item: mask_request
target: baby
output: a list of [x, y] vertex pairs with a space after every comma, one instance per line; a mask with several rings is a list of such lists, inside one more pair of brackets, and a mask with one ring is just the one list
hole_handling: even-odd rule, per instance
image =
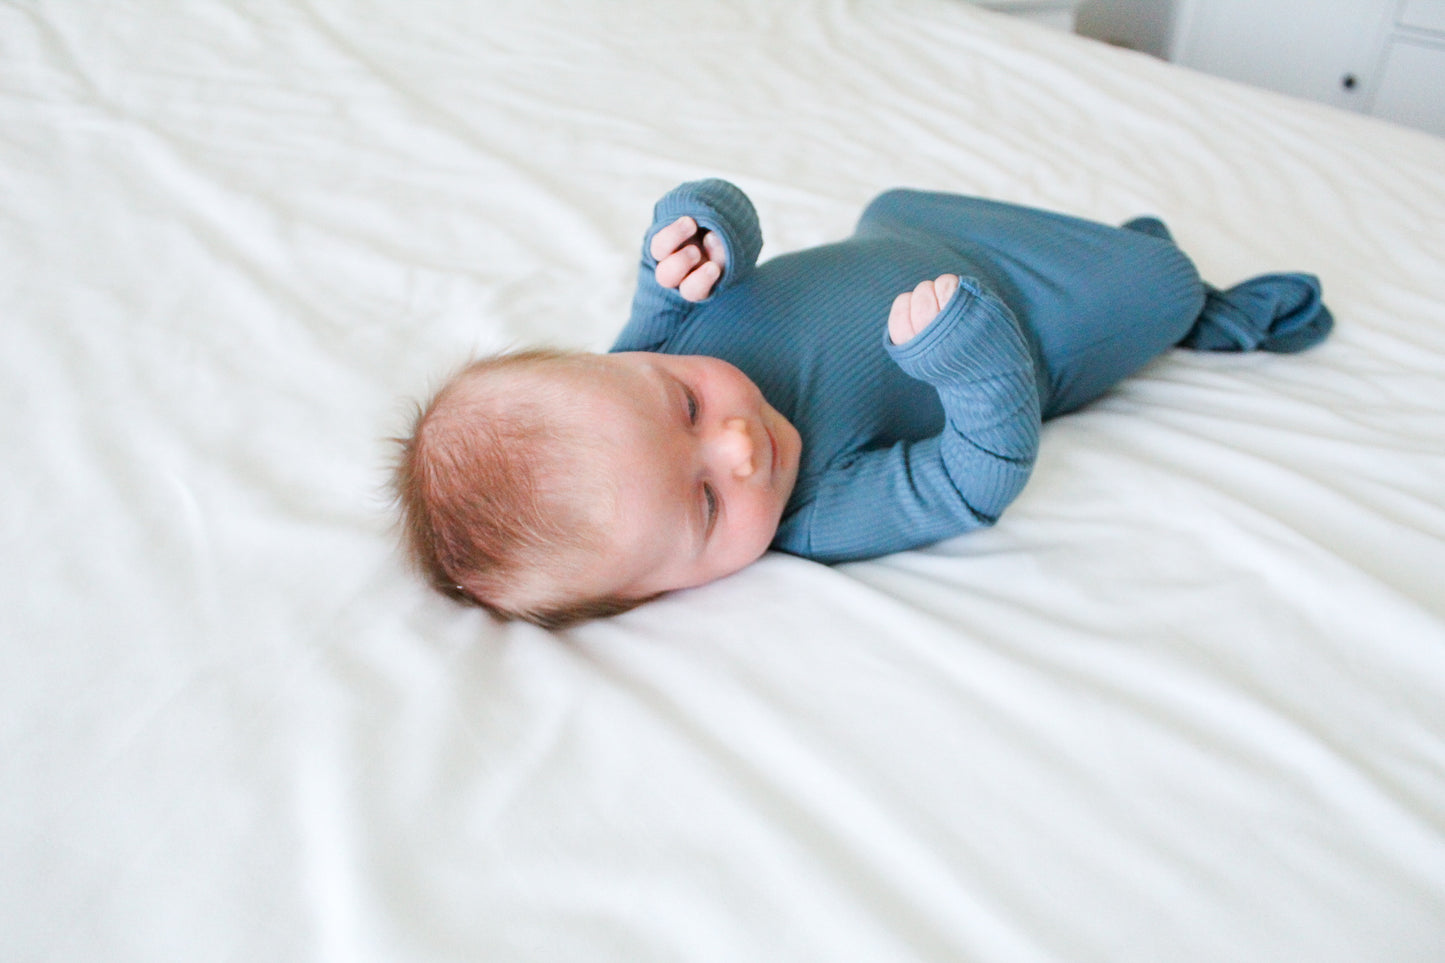
[[738, 571], [772, 548], [827, 562], [866, 558], [927, 544], [994, 522], [1025, 485], [1035, 458], [1042, 420], [1078, 409], [1174, 345], [1206, 350], [1301, 351], [1326, 337], [1333, 323], [1314, 276], [1266, 274], [1223, 292], [1206, 284], [1157, 219], [1142, 218], [1119, 227], [972, 197], [894, 190], [871, 202], [850, 239], [757, 263], [763, 238], [748, 197], [724, 180], [681, 184], [658, 203], [646, 238], [631, 318], [608, 355], [529, 350], [476, 361], [450, 380], [421, 412], [402, 448], [395, 480], [410, 554], [438, 589], [502, 615], [554, 626], [624, 610], [668, 591], [696, 586]]

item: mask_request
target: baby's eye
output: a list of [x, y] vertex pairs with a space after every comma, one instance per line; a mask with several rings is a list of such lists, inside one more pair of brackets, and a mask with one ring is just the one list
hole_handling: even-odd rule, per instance
[[705, 532], [710, 533], [717, 518], [719, 505], [718, 498], [715, 491], [711, 485], [704, 483], [703, 492], [705, 504]]
[[688, 421], [690, 425], [696, 425], [700, 408], [697, 398], [690, 388], [684, 387], [687, 409]]

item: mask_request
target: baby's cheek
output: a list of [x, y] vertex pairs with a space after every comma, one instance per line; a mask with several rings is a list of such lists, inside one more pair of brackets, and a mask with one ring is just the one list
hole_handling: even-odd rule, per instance
[[758, 505], [748, 531], [748, 543], [751, 556], [748, 561], [748, 565], [762, 556], [771, 544], [776, 534], [781, 514], [777, 507], [769, 502]]

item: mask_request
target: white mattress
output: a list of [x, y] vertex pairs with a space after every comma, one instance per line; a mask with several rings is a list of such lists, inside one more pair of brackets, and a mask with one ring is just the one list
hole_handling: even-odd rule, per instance
[[[0, 526], [0, 954], [6, 961], [1272, 961], [1429, 961], [1445, 956], [1445, 140], [1216, 80], [949, 0], [648, 2], [66, 4], [57, 0], [0, 7]], [[735, 180], [758, 204], [770, 255], [845, 235], [868, 198], [895, 184], [977, 194], [1108, 220], [1158, 213], [1216, 284], [1274, 269], [1318, 272], [1339, 323], [1331, 342], [1302, 356], [1170, 354], [1087, 411], [1048, 424], [1035, 477], [998, 527], [930, 548], [836, 569], [777, 555], [730, 579], [560, 634], [500, 623], [428, 593], [398, 559], [384, 487], [390, 436], [406, 428], [407, 406], [473, 351], [540, 342], [604, 349], [624, 320], [651, 202], [678, 181], [714, 175]]]

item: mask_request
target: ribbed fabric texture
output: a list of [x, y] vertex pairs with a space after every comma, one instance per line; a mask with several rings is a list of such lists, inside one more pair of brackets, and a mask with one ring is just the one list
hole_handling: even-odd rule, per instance
[[[826, 562], [865, 558], [930, 543], [993, 522], [1024, 487], [1036, 457], [1041, 419], [1085, 405], [1184, 337], [1201, 318], [1206, 290], [1191, 262], [1152, 220], [1126, 230], [1043, 211], [969, 197], [895, 189], [868, 205], [852, 238], [757, 263], [763, 240], [754, 207], [741, 190], [722, 180], [682, 184], [659, 201], [645, 238], [632, 316], [612, 350], [714, 355], [739, 367], [798, 428], [804, 441], [799, 478], [773, 547]], [[695, 305], [655, 283], [651, 235], [684, 214], [719, 234], [728, 251], [727, 270], [710, 298]], [[887, 316], [894, 296], [944, 272], [961, 276], [961, 288], [927, 329], [903, 347], [887, 342]]]

